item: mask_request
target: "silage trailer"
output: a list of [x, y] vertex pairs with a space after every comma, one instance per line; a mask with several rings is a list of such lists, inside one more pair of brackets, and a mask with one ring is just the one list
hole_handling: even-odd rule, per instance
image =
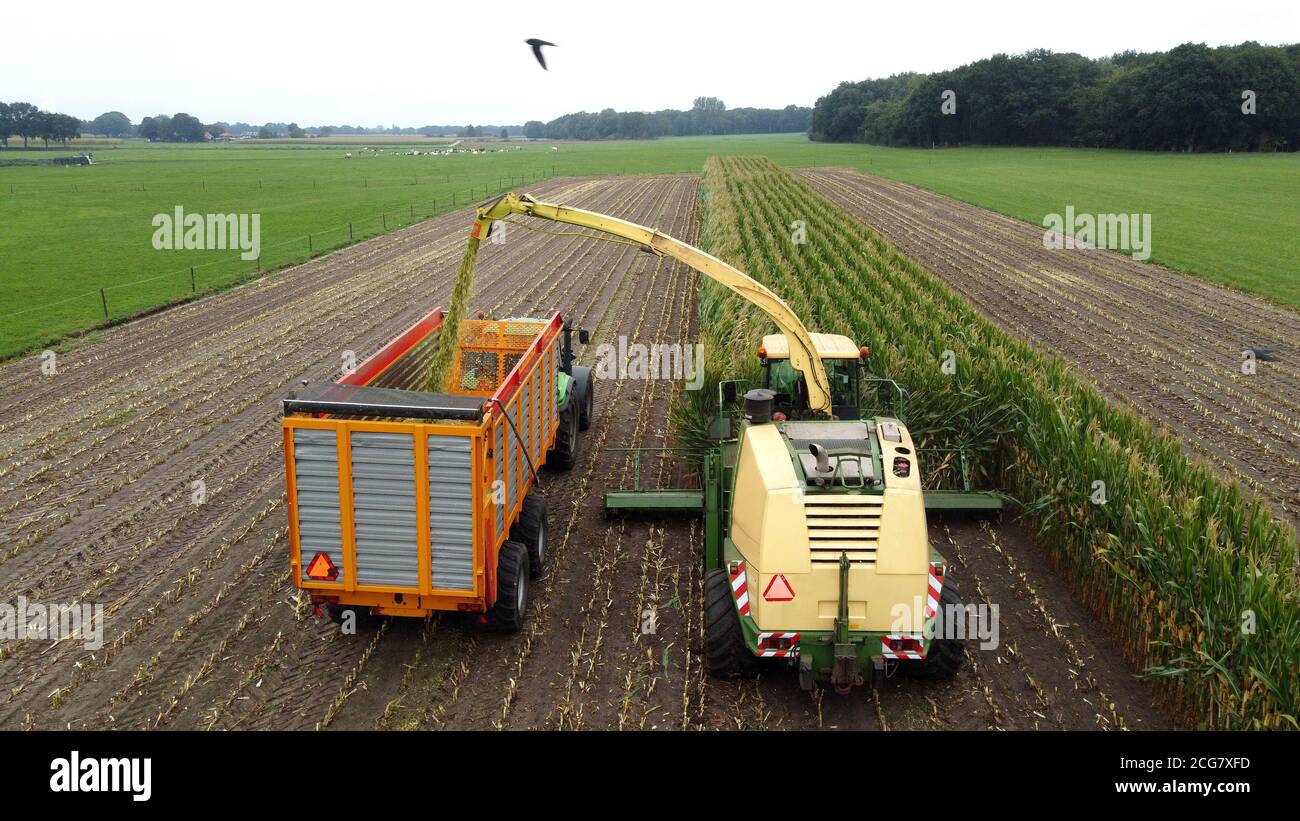
[[546, 505], [536, 480], [543, 465], [572, 466], [579, 432], [591, 421], [593, 394], [590, 370], [573, 364], [573, 332], [557, 312], [548, 319], [469, 319], [460, 324], [449, 392], [428, 392], [424, 388], [444, 315], [436, 308], [353, 370], [332, 383], [305, 386], [284, 400], [283, 433], [293, 582], [338, 620], [350, 609], [360, 620], [376, 615], [421, 617], [440, 610], [472, 613], [497, 630], [518, 630], [525, 614], [529, 578], [539, 576], [547, 556]]

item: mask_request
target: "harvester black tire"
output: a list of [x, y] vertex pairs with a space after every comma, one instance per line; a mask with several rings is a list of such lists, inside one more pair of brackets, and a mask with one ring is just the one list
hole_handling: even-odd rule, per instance
[[709, 675], [718, 678], [732, 678], [752, 676], [758, 672], [758, 660], [745, 643], [737, 609], [733, 597], [729, 576], [725, 570], [719, 569], [707, 574], [704, 581], [704, 600], [705, 620], [704, 643], [705, 668]]
[[578, 423], [579, 429], [584, 431], [588, 429], [594, 416], [594, 382], [590, 367], [576, 366], [573, 369], [573, 378], [578, 384], [578, 392], [575, 398], [580, 399], [578, 417]]
[[547, 464], [553, 464], [557, 470], [569, 470], [574, 466], [576, 459], [578, 432], [578, 413], [576, 405], [576, 396], [571, 395], [569, 400], [561, 411], [552, 454]]
[[[923, 661], [900, 661], [900, 671], [911, 678], [940, 680], [953, 678], [964, 663], [964, 640], [955, 638], [937, 638], [932, 641], [928, 655]], [[940, 601], [941, 613], [945, 616], [951, 612], [959, 612], [962, 606], [959, 589], [954, 581], [945, 579], [941, 594]]]
[[516, 541], [508, 540], [501, 547], [498, 560], [496, 581], [497, 599], [486, 615], [487, 628], [497, 632], [508, 633], [517, 632], [522, 626], [528, 604], [529, 566], [528, 552], [524, 545]]
[[354, 625], [359, 630], [367, 630], [376, 628], [383, 622], [383, 617], [374, 615], [369, 608], [354, 605], [328, 604], [324, 608], [330, 619], [336, 623], [342, 625], [347, 611], [352, 611], [355, 615]]
[[510, 534], [510, 538], [523, 544], [528, 552], [530, 577], [535, 579], [542, 575], [548, 551], [547, 534], [547, 508], [545, 495], [534, 486], [525, 497], [520, 515]]

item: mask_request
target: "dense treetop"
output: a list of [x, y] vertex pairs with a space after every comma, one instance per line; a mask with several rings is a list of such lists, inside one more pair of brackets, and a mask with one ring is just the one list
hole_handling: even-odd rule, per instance
[[908, 74], [844, 83], [816, 102], [809, 133], [813, 140], [911, 146], [978, 144], [993, 145], [1069, 145], [1162, 150], [1295, 150], [1300, 147], [1300, 44], [1276, 47], [1251, 42], [1212, 49], [1203, 44], [1184, 44], [1167, 52], [1145, 53], [1127, 52], [1100, 59], [1040, 50], [1017, 55], [1000, 54], [947, 71], [930, 74]]

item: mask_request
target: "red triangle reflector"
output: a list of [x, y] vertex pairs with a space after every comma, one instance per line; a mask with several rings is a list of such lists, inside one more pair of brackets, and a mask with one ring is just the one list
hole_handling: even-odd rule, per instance
[[334, 581], [338, 579], [339, 572], [337, 568], [325, 552], [318, 552], [313, 558], [306, 571], [306, 575], [313, 580], [324, 581]]
[[770, 581], [763, 593], [764, 600], [771, 602], [779, 602], [790, 601], [795, 598], [795, 594], [787, 579], [781, 574], [776, 574]]

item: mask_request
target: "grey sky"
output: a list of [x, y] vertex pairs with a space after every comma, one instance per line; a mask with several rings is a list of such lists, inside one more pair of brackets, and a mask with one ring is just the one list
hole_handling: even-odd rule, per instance
[[[1252, 39], [1271, 44], [1300, 41], [1300, 6], [1293, 2], [1087, 2], [783, 2], [716, 3], [661, 0], [640, 4], [619, 2], [357, 3], [220, 0], [213, 2], [130, 2], [114, 5], [73, 1], [56, 8], [30, 3], [11, 4], [0, 17], [6, 45], [0, 51], [0, 100], [23, 100], [87, 118], [115, 108], [133, 118], [185, 110], [205, 121], [295, 121], [301, 124], [404, 125], [525, 122], [580, 110], [686, 108], [697, 95], [720, 96], [729, 107], [809, 105], [842, 80], [948, 68], [999, 52], [1019, 52], [1038, 47], [1100, 56], [1127, 49], [1160, 50], [1188, 41], [1222, 44]], [[548, 73], [538, 68], [523, 40], [531, 36], [554, 41]]]

